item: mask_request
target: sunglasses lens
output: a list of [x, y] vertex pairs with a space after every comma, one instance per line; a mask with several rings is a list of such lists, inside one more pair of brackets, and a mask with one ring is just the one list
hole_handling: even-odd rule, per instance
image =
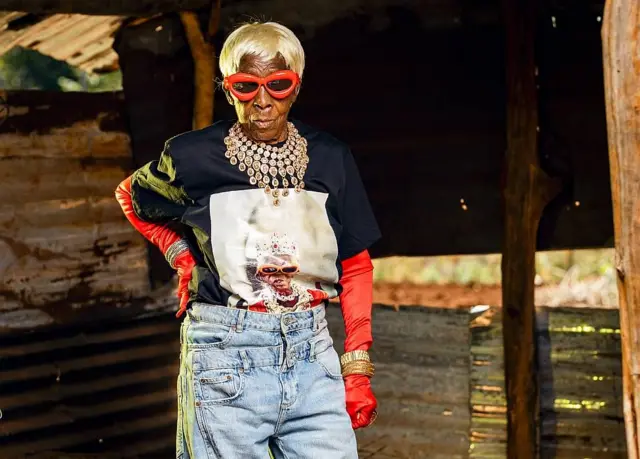
[[282, 268], [282, 272], [286, 274], [292, 274], [297, 272], [298, 268], [294, 266], [287, 266]]
[[258, 83], [252, 82], [238, 82], [233, 84], [233, 89], [239, 93], [247, 94], [256, 91], [258, 88]]
[[277, 268], [271, 267], [264, 267], [260, 270], [264, 274], [272, 274], [276, 272], [277, 272]]
[[287, 90], [288, 89], [293, 85], [293, 81], [285, 78], [286, 79], [280, 79], [271, 81], [267, 83], [268, 88], [274, 91], [278, 91], [278, 92]]

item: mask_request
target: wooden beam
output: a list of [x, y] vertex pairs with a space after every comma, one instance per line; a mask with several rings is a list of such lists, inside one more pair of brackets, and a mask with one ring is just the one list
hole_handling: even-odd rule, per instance
[[206, 34], [202, 33], [197, 14], [192, 12], [181, 12], [180, 15], [191, 51], [194, 63], [195, 75], [194, 85], [195, 91], [194, 106], [193, 129], [201, 129], [213, 123], [215, 81], [215, 50], [211, 39], [217, 31], [219, 23], [221, 0], [216, 0], [212, 6]]
[[538, 116], [534, 43], [536, 22], [536, 0], [503, 0], [503, 8], [506, 25], [507, 149], [505, 161], [505, 220], [502, 264], [503, 306], [503, 327], [505, 378], [508, 411], [507, 416], [507, 455], [509, 459], [533, 459], [537, 457], [538, 442], [539, 393], [536, 363], [534, 287], [536, 240], [538, 226], [544, 207], [559, 190], [558, 184], [550, 179], [539, 166], [538, 151]]
[[196, 10], [210, 6], [210, 0], [0, 0], [0, 11], [16, 11], [40, 14], [72, 13], [77, 14], [102, 15], [145, 16], [161, 13], [175, 12], [187, 10]]
[[640, 459], [640, 213], [640, 68], [638, 64], [640, 60], [640, 5], [637, 0], [607, 0], [602, 31], [603, 55], [610, 169], [613, 207], [616, 263], [620, 308], [623, 372], [623, 402], [628, 454], [629, 459]]

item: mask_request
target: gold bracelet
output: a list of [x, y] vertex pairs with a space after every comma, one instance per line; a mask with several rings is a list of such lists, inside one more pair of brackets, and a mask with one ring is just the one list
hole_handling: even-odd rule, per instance
[[364, 361], [354, 361], [348, 363], [342, 367], [342, 377], [357, 374], [364, 375], [369, 377], [373, 377], [375, 372], [375, 367], [372, 363]]
[[366, 368], [361, 368], [357, 369], [351, 369], [343, 371], [342, 376], [345, 377], [353, 375], [362, 375], [367, 377], [372, 378], [375, 374], [373, 370]]
[[357, 361], [362, 361], [371, 362], [371, 360], [368, 351], [364, 350], [357, 350], [351, 351], [346, 353], [341, 356], [340, 361], [341, 365], [345, 366], [348, 362]]

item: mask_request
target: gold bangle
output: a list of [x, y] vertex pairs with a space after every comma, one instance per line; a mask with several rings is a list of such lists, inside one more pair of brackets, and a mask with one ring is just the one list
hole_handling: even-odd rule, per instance
[[371, 370], [367, 369], [357, 369], [353, 370], [343, 371], [342, 376], [345, 377], [356, 375], [362, 375], [371, 378], [373, 377], [375, 373]]
[[343, 371], [353, 369], [363, 368], [370, 369], [374, 369], [374, 367], [373, 363], [365, 361], [351, 361], [353, 362], [349, 362], [346, 364], [341, 366]]
[[356, 374], [364, 375], [369, 377], [373, 377], [375, 373], [375, 367], [372, 363], [364, 361], [354, 361], [348, 363], [342, 367], [342, 375], [343, 377]]
[[350, 362], [355, 361], [362, 361], [371, 362], [371, 360], [368, 351], [364, 350], [357, 350], [351, 351], [346, 353], [341, 356], [340, 361], [341, 365], [345, 365]]

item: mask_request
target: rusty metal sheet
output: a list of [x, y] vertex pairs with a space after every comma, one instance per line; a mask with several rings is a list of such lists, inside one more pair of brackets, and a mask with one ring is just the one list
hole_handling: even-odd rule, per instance
[[18, 328], [29, 328], [64, 322], [85, 313], [115, 314], [123, 312], [136, 302], [145, 304], [150, 302], [146, 243], [125, 219], [113, 195], [116, 185], [130, 172], [132, 160], [130, 142], [122, 121], [123, 100], [119, 94], [86, 94], [27, 92], [9, 92], [7, 96], [10, 114], [0, 128], [0, 245], [0, 332]]
[[[619, 459], [627, 458], [623, 420], [619, 318], [617, 310], [539, 308], [537, 314], [537, 333], [541, 389], [541, 456], [562, 459], [578, 458]], [[503, 355], [500, 310], [492, 308], [479, 315], [471, 315], [471, 397], [472, 417], [470, 457], [488, 459], [506, 458], [506, 402], [504, 396]]]

